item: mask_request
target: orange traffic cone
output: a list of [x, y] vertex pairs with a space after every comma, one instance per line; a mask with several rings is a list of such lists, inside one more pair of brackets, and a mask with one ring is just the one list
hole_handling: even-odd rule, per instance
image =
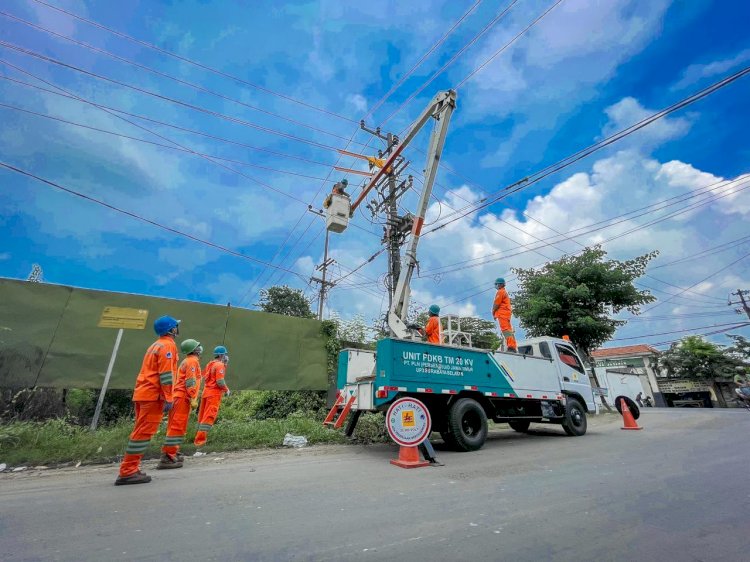
[[417, 446], [407, 446], [401, 445], [399, 451], [399, 458], [390, 460], [391, 464], [404, 468], [417, 468], [431, 465], [428, 461], [420, 461], [419, 450]]
[[632, 413], [630, 411], [626, 400], [621, 400], [621, 411], [623, 419], [624, 425], [621, 429], [626, 430], [642, 430], [643, 428], [638, 425], [633, 417]]

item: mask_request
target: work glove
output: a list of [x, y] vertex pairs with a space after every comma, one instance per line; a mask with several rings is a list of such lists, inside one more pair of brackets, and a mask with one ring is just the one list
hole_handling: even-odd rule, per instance
[[198, 408], [199, 404], [199, 402], [197, 398], [193, 398], [192, 400], [191, 398], [190, 405], [191, 409], [195, 409]]
[[231, 391], [229, 390], [228, 389], [225, 393], [225, 396], [228, 397], [231, 395]]
[[165, 413], [167, 413], [172, 409], [173, 405], [173, 402], [165, 402], [163, 409], [164, 414]]

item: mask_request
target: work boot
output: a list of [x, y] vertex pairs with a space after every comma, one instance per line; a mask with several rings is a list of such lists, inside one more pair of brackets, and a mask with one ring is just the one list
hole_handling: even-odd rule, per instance
[[115, 486], [148, 483], [152, 480], [150, 476], [140, 471], [130, 476], [124, 477], [120, 476], [119, 475], [115, 482]]
[[184, 462], [184, 459], [185, 457], [183, 453], [178, 451], [175, 456], [177, 461], [180, 462]]
[[181, 468], [183, 465], [182, 461], [180, 461], [176, 458], [171, 457], [168, 453], [163, 453], [160, 459], [160, 461], [156, 468], [159, 469], [168, 469]]

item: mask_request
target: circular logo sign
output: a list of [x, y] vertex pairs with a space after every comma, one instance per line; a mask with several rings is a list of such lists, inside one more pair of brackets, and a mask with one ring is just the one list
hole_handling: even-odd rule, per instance
[[414, 446], [423, 442], [429, 435], [431, 431], [431, 419], [428, 410], [422, 402], [413, 398], [402, 398], [395, 401], [389, 408], [386, 415], [386, 424], [390, 436], [397, 444], [405, 446]]

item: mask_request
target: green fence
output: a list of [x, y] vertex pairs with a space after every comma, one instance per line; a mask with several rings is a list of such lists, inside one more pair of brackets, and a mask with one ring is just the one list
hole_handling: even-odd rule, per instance
[[215, 345], [223, 344], [229, 349], [231, 360], [227, 372], [227, 381], [231, 389], [324, 390], [327, 386], [325, 343], [320, 322], [230, 307], [130, 294], [88, 290], [56, 285], [5, 279], [0, 279], [0, 387], [101, 388], [118, 330], [98, 327], [105, 306], [147, 310], [146, 329], [125, 329], [108, 388], [132, 388], [146, 348], [156, 339], [152, 326], [154, 319], [166, 313], [182, 320], [178, 341], [188, 338], [199, 339], [205, 350], [201, 363], [206, 364]]

